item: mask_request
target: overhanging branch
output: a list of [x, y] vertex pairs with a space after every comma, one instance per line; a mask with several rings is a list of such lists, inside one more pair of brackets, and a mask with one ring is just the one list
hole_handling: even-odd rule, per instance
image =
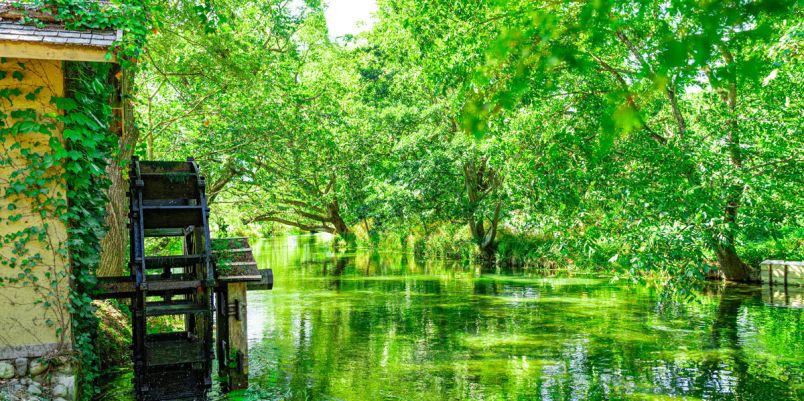
[[317, 225], [306, 224], [301, 222], [295, 221], [272, 215], [260, 215], [243, 222], [246, 224], [257, 222], [274, 222], [290, 226], [299, 228], [306, 231], [325, 232], [334, 234], [336, 230], [332, 227]]

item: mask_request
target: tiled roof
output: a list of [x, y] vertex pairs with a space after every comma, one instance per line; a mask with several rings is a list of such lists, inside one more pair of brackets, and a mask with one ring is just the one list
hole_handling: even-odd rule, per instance
[[[42, 28], [22, 24], [20, 19], [21, 15], [17, 8], [12, 8], [9, 2], [0, 0], [0, 41], [29, 42], [50, 44], [84, 46], [107, 48], [111, 47], [113, 43], [121, 37], [121, 31], [109, 31], [89, 30], [81, 31], [64, 29], [62, 25], [50, 24]], [[48, 14], [40, 14], [43, 22], [56, 22], [47, 20]], [[24, 12], [38, 14], [37, 11], [26, 7]]]
[[111, 47], [114, 41], [118, 39], [118, 33], [113, 31], [79, 31], [67, 30], [56, 27], [51, 27], [39, 28], [31, 26], [23, 25], [17, 22], [0, 21], [0, 41], [38, 42], [37, 43], [72, 45], [102, 47], [106, 48]]

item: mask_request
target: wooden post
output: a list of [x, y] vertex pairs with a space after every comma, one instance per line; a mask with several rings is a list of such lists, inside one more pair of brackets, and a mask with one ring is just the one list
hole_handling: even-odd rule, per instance
[[217, 307], [218, 339], [217, 346], [220, 376], [224, 378], [223, 387], [224, 392], [248, 388], [248, 379], [247, 302], [248, 286], [258, 284], [267, 288], [272, 288], [272, 273], [259, 271], [247, 238], [221, 238], [213, 241], [218, 282], [217, 289]]
[[223, 298], [226, 303], [219, 308], [225, 313], [224, 319], [226, 323], [219, 326], [219, 335], [222, 340], [220, 344], [222, 355], [219, 356], [219, 367], [222, 377], [226, 377], [226, 391], [248, 388], [248, 351], [246, 311], [247, 306], [246, 291], [247, 293], [246, 283], [240, 282], [226, 283]]

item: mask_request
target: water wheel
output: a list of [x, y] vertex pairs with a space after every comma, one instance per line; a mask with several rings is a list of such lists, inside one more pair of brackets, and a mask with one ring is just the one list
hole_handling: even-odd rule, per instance
[[[165, 162], [143, 161], [133, 158], [130, 171], [130, 267], [135, 286], [132, 301], [132, 334], [134, 357], [134, 385], [137, 400], [204, 399], [212, 383], [211, 374], [213, 355], [213, 307], [214, 277], [205, 183], [196, 163], [191, 159], [186, 162]], [[168, 256], [148, 255], [145, 239], [153, 237], [175, 237], [181, 242], [182, 253]], [[172, 323], [183, 321], [183, 328], [166, 330], [154, 321], [161, 316], [174, 316]]]

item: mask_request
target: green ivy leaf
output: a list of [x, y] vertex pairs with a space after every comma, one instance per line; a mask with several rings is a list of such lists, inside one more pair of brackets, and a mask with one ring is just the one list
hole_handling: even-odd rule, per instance
[[41, 91], [43, 90], [43, 87], [40, 86], [33, 91], [28, 93], [25, 97], [27, 100], [32, 101], [36, 100], [36, 99]]
[[74, 110], [78, 107], [77, 103], [73, 99], [61, 97], [52, 97], [50, 101], [60, 109], [68, 112]]
[[4, 89], [0, 89], [0, 98], [2, 98], [6, 99], [10, 101], [12, 96], [18, 96], [22, 93], [20, 89], [18, 88], [2, 88]]

